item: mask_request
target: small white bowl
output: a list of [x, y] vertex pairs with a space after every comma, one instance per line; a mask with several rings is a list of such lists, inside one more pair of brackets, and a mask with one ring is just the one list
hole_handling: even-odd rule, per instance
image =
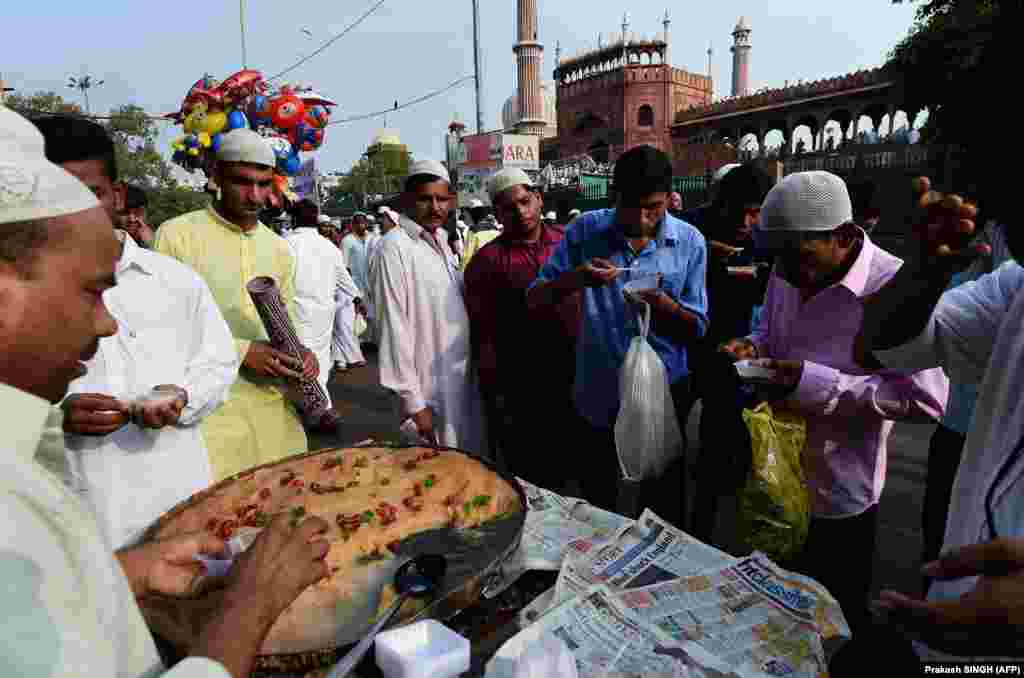
[[772, 369], [765, 368], [755, 360], [739, 360], [734, 365], [741, 379], [758, 381], [771, 380], [775, 378], [777, 371]]
[[435, 620], [426, 620], [381, 633], [375, 639], [375, 654], [376, 662], [386, 678], [454, 678], [470, 669], [470, 644], [468, 639], [454, 632]]

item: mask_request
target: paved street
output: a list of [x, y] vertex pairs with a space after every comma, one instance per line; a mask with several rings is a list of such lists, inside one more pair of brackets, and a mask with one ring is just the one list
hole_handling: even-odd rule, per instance
[[[920, 584], [918, 570], [921, 545], [920, 516], [923, 497], [928, 441], [935, 426], [912, 424], [897, 424], [889, 445], [888, 478], [880, 509], [880, 526], [876, 553], [875, 588], [893, 588], [907, 592], [916, 592]], [[310, 449], [352, 444], [373, 437], [394, 438], [397, 434], [397, 422], [393, 419], [391, 400], [377, 382], [376, 354], [368, 353], [368, 367], [347, 372], [332, 381], [330, 389], [336, 408], [345, 420], [343, 437], [337, 441], [325, 436], [310, 435]], [[715, 545], [727, 548], [730, 542], [732, 509], [726, 506], [719, 519]], [[696, 426], [700, 409], [696, 408], [689, 422], [689, 440], [698, 441]]]

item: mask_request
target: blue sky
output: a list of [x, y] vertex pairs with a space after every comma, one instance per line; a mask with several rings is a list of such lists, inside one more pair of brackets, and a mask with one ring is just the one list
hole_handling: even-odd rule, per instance
[[[0, 53], [0, 73], [22, 94], [51, 89], [75, 99], [80, 93], [66, 88], [67, 76], [87, 72], [107, 83], [90, 95], [94, 113], [122, 103], [134, 103], [156, 114], [175, 110], [190, 85], [206, 71], [222, 78], [241, 68], [238, 3], [234, 0], [155, 2], [151, 0], [49, 0], [45, 2], [7, 2], [3, 9], [4, 43]], [[680, 3], [667, 0], [628, 0], [632, 32], [656, 34], [667, 5], [672, 19], [672, 62], [678, 67], [705, 73], [709, 42], [714, 50], [712, 71], [716, 97], [727, 94], [731, 76], [730, 34], [740, 15], [747, 15], [752, 27], [752, 84], [754, 88], [833, 76], [883, 63], [887, 53], [911, 28], [915, 4], [892, 5], [888, 0], [778, 0], [774, 2], [721, 0], [711, 3]], [[375, 111], [423, 95], [473, 72], [471, 0], [387, 0], [378, 11], [323, 53], [284, 78], [312, 84], [340, 103], [335, 118]], [[375, 4], [375, 0], [306, 0], [296, 3], [273, 0], [247, 0], [248, 65], [274, 75], [321, 45]], [[481, 0], [483, 101], [486, 127], [498, 127], [502, 103], [515, 89], [514, 37], [516, 0]], [[556, 40], [569, 52], [596, 45], [598, 32], [620, 31], [623, 5], [587, 0], [539, 0], [540, 40], [545, 46], [545, 79], [551, 78]], [[389, 117], [388, 123], [418, 157], [444, 158], [443, 134], [454, 114], [474, 128], [474, 89], [471, 81], [445, 94]], [[347, 170], [385, 122], [381, 118], [330, 127], [318, 160], [322, 170]], [[177, 130], [166, 124], [165, 143]]]

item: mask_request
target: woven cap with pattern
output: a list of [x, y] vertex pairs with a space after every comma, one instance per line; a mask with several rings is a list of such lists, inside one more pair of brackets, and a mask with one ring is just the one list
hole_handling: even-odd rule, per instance
[[810, 171], [791, 174], [775, 185], [768, 194], [762, 206], [758, 229], [765, 232], [780, 231], [829, 231], [853, 221], [852, 204], [845, 182], [839, 177], [826, 171]]

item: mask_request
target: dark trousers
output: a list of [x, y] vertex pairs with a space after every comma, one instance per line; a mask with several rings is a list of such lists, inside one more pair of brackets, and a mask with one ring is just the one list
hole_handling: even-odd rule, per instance
[[568, 422], [574, 422], [577, 417], [571, 395], [571, 385], [558, 389], [548, 382], [542, 388], [549, 390], [542, 394], [512, 396], [506, 399], [499, 426], [495, 427], [501, 460], [506, 468], [518, 477], [545, 489], [561, 494], [568, 490], [568, 483], [579, 472], [567, 451], [575, 446], [565, 429]]
[[751, 466], [751, 437], [742, 416], [743, 409], [756, 407], [757, 399], [752, 388], [740, 381], [730, 357], [709, 346], [695, 353], [693, 364], [694, 398], [702, 401], [699, 431], [700, 445], [695, 466], [693, 516], [688, 530], [694, 537], [707, 543], [711, 542], [720, 497], [735, 495], [745, 482]]
[[583, 499], [598, 507], [637, 519], [644, 508], [649, 508], [666, 521], [681, 528], [685, 517], [684, 487], [685, 481], [686, 423], [692, 403], [688, 378], [682, 378], [671, 386], [672, 399], [683, 436], [683, 454], [667, 468], [660, 478], [641, 482], [624, 481], [617, 455], [613, 428], [596, 428], [580, 415], [576, 415], [576, 435], [573, 443], [575, 472], [581, 483]]
[[[940, 554], [944, 536], [954, 480], [960, 463], [966, 438], [965, 436], [940, 424], [936, 429], [930, 440], [922, 520], [923, 541], [922, 562], [926, 563], [936, 559]], [[923, 593], [927, 592], [930, 580], [925, 579], [923, 583]]]
[[910, 641], [901, 635], [899, 631], [883, 625], [870, 625], [864, 628], [838, 650], [829, 663], [829, 678], [863, 678], [867, 676], [883, 675], [897, 677], [909, 677], [922, 675], [921, 664]]
[[871, 586], [877, 528], [877, 504], [866, 511], [853, 517], [830, 519], [812, 517], [804, 550], [802, 554], [791, 567], [798, 572], [814, 579], [824, 586], [838, 602], [851, 629], [856, 634], [870, 627], [870, 616], [868, 610], [868, 597]]

